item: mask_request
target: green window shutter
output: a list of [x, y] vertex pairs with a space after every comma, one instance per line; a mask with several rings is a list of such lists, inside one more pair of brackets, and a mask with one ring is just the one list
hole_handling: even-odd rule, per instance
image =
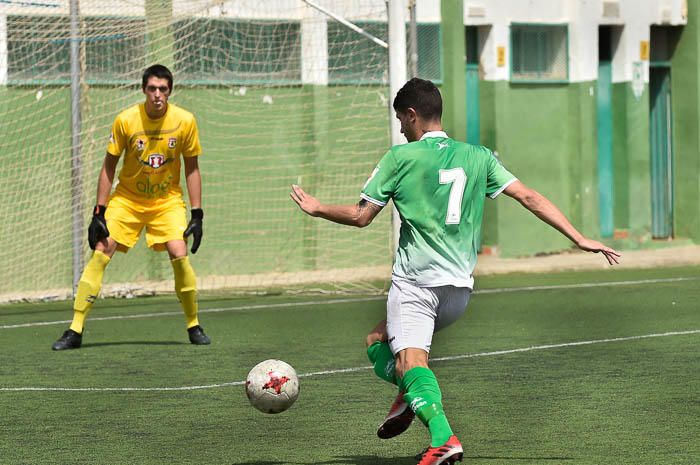
[[144, 51], [146, 47], [145, 36], [145, 20], [141, 18], [113, 17], [86, 17], [83, 22], [86, 79], [92, 83], [109, 83], [120, 77], [123, 81], [128, 75], [134, 78], [125, 81], [131, 83], [138, 81], [141, 70], [147, 66], [144, 60]]
[[515, 82], [568, 82], [568, 29], [566, 25], [547, 25], [513, 24], [511, 28], [511, 48], [512, 52], [511, 63], [511, 80]]
[[[385, 75], [385, 70], [388, 70], [388, 55], [387, 50], [360, 34], [335, 21], [329, 21], [327, 30], [328, 44], [328, 64], [329, 82], [335, 84], [380, 84], [388, 81], [388, 75]], [[384, 41], [388, 40], [388, 27], [386, 22], [367, 22], [359, 21], [354, 23], [372, 35]]]
[[418, 60], [418, 71], [419, 77], [433, 81], [435, 83], [442, 83], [441, 47], [440, 24], [417, 24]]
[[301, 81], [301, 34], [299, 21], [265, 21], [255, 20], [245, 21], [222, 19], [198, 18], [189, 18], [175, 23], [174, 27], [176, 68], [181, 82], [192, 84], [222, 83], [257, 83], [262, 82], [297, 83]]
[[[380, 84], [386, 82], [389, 78], [384, 74], [388, 68], [387, 51], [367, 38], [337, 22], [328, 21], [328, 40], [329, 82], [336, 84]], [[423, 23], [417, 25], [418, 59], [418, 77], [440, 83], [442, 79], [440, 25], [436, 24]], [[383, 22], [360, 22], [354, 23], [377, 38], [386, 41], [388, 36], [387, 24]], [[407, 25], [407, 35], [410, 33]]]
[[[12, 15], [7, 18], [8, 30], [7, 36], [8, 46], [8, 81], [13, 84], [64, 84], [70, 81], [70, 18], [66, 16], [20, 16]], [[88, 83], [113, 83], [119, 81], [133, 82], [134, 69], [139, 70], [144, 67], [143, 58], [145, 46], [145, 20], [141, 18], [113, 17], [84, 17], [81, 22], [82, 34], [81, 48], [84, 52], [85, 77]]]
[[30, 83], [44, 83], [70, 81], [70, 46], [69, 35], [70, 25], [68, 16], [50, 16], [7, 16], [7, 25], [8, 82], [17, 84]]

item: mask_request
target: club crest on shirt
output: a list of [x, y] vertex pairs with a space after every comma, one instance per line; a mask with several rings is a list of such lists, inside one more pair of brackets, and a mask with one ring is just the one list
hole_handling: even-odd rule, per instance
[[136, 142], [136, 149], [139, 151], [143, 151], [145, 147], [145, 141], [141, 139], [137, 139]]
[[148, 165], [155, 169], [160, 168], [165, 162], [165, 157], [161, 154], [150, 154], [148, 160]]
[[173, 148], [175, 148], [177, 143], [177, 139], [173, 137], [168, 139], [168, 147], [172, 149]]

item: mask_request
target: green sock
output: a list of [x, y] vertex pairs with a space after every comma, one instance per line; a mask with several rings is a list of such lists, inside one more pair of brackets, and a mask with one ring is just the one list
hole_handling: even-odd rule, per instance
[[372, 345], [368, 347], [367, 352], [369, 360], [374, 364], [374, 373], [380, 378], [395, 385], [398, 385], [398, 381], [395, 373], [395, 359], [387, 342], [376, 341]]
[[437, 447], [445, 444], [453, 432], [443, 410], [441, 392], [436, 377], [430, 369], [423, 367], [416, 367], [406, 372], [402, 380], [402, 387], [406, 392], [404, 398], [424, 425], [428, 427], [431, 437], [431, 447]]

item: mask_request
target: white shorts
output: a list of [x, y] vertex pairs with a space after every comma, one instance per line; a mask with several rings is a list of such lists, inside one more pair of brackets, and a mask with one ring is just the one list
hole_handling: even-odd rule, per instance
[[465, 312], [471, 293], [471, 289], [463, 287], [447, 286], [433, 287], [419, 287], [407, 281], [394, 278], [389, 291], [387, 303], [387, 327], [388, 341], [394, 356], [400, 351], [407, 348], [417, 348], [430, 352], [433, 333], [452, 324]]

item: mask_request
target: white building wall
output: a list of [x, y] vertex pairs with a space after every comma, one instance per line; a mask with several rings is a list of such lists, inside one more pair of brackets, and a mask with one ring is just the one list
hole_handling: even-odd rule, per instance
[[[303, 0], [172, 0], [173, 16], [192, 16], [225, 17], [245, 19], [282, 19], [301, 20], [307, 5]], [[313, 2], [338, 14], [360, 20], [386, 20], [386, 4], [384, 0], [312, 0]], [[80, 13], [86, 15], [144, 16], [146, 0], [80, 0]], [[69, 13], [70, 0], [58, 0], [24, 1], [14, 1], [0, 2], [0, 14], [44, 14], [65, 15]], [[439, 12], [439, 0], [418, 0], [419, 3], [426, 1], [429, 9], [437, 2]]]
[[[280, 19], [301, 20], [303, 15], [303, 2], [296, 0], [269, 0], [255, 1], [251, 0], [205, 1], [173, 0], [173, 16], [188, 16], [195, 15], [200, 16], [221, 17], [268, 20]], [[266, 6], [261, 8], [261, 2]]]
[[69, 0], [51, 1], [50, 0], [43, 3], [37, 2], [8, 2], [0, 2], [0, 15], [21, 14], [21, 15], [40, 14], [68, 14], [69, 8]]
[[510, 49], [509, 45], [510, 39], [510, 32], [509, 25], [504, 23], [498, 23], [492, 25], [483, 46], [480, 61], [484, 74], [484, 80], [491, 81], [508, 80], [510, 75], [509, 62], [510, 64]]
[[613, 58], [613, 82], [624, 82], [633, 80], [634, 62], [641, 62], [644, 78], [644, 83], [648, 82], [649, 57], [643, 55], [642, 50], [646, 43], [647, 50], [650, 38], [650, 24], [647, 19], [639, 16], [629, 17], [622, 28], [619, 44]]
[[441, 4], [440, 0], [416, 0], [416, 20], [420, 23], [439, 23], [441, 20]]
[[[508, 80], [510, 76], [510, 26], [515, 23], [567, 24], [569, 32], [569, 82], [580, 82], [596, 80], [598, 64], [598, 26], [603, 25], [616, 25], [621, 27], [621, 36], [613, 57], [613, 82], [632, 81], [636, 62], [642, 62], [645, 83], [648, 79], [648, 50], [651, 25], [683, 25], [687, 23], [687, 0], [464, 0], [464, 24], [486, 26], [480, 30], [483, 43], [480, 59], [486, 80]], [[288, 19], [302, 21], [303, 63], [310, 63], [310, 69], [304, 71], [304, 82], [317, 83], [327, 82], [321, 62], [328, 59], [320, 50], [324, 44], [323, 27], [319, 18], [324, 15], [314, 10], [303, 0], [173, 0], [173, 14], [249, 19]], [[351, 21], [387, 21], [386, 0], [311, 0], [319, 5]], [[81, 0], [80, 7], [82, 15], [143, 15], [145, 11], [145, 0]], [[69, 0], [47, 0], [43, 3], [35, 2], [0, 3], [0, 18], [4, 14], [69, 14]], [[416, 9], [418, 23], [440, 23], [440, 0], [417, 0]], [[1, 35], [6, 29], [0, 29], [0, 84], [7, 73], [6, 43]], [[309, 15], [310, 9], [314, 11], [312, 19]]]
[[[491, 33], [485, 39], [480, 60], [487, 80], [508, 80], [510, 76], [510, 26], [515, 23], [552, 24], [567, 24], [569, 32], [569, 82], [591, 81], [597, 79], [598, 59], [598, 26], [603, 25], [622, 25], [622, 36], [613, 58], [613, 82], [624, 82], [633, 80], [634, 62], [642, 62], [645, 82], [648, 82], [648, 54], [643, 53], [644, 46], [648, 52], [651, 25], [683, 25], [687, 23], [687, 0], [464, 0], [464, 25], [489, 25]], [[500, 55], [505, 61], [497, 59]]]
[[[213, 16], [243, 19], [279, 19], [300, 20], [304, 18], [305, 12], [309, 6], [304, 0], [231, 0], [223, 1], [201, 0], [197, 1], [187, 0], [173, 0], [173, 11], [175, 15], [192, 15]], [[355, 21], [366, 20], [387, 21], [386, 6], [385, 0], [310, 0], [315, 4], [335, 14]]]
[[567, 3], [567, 17], [572, 18], [569, 22], [569, 82], [582, 82], [597, 80], [598, 58], [598, 28], [600, 15], [596, 9], [590, 7], [589, 2], [572, 1]]
[[[70, 11], [70, 0], [50, 0], [28, 1], [17, 0], [17, 1], [0, 2], [0, 15], [68, 15]], [[103, 15], [128, 16], [143, 16], [145, 11], [144, 4], [144, 0], [80, 0], [79, 5], [80, 13], [84, 15], [105, 16]]]

